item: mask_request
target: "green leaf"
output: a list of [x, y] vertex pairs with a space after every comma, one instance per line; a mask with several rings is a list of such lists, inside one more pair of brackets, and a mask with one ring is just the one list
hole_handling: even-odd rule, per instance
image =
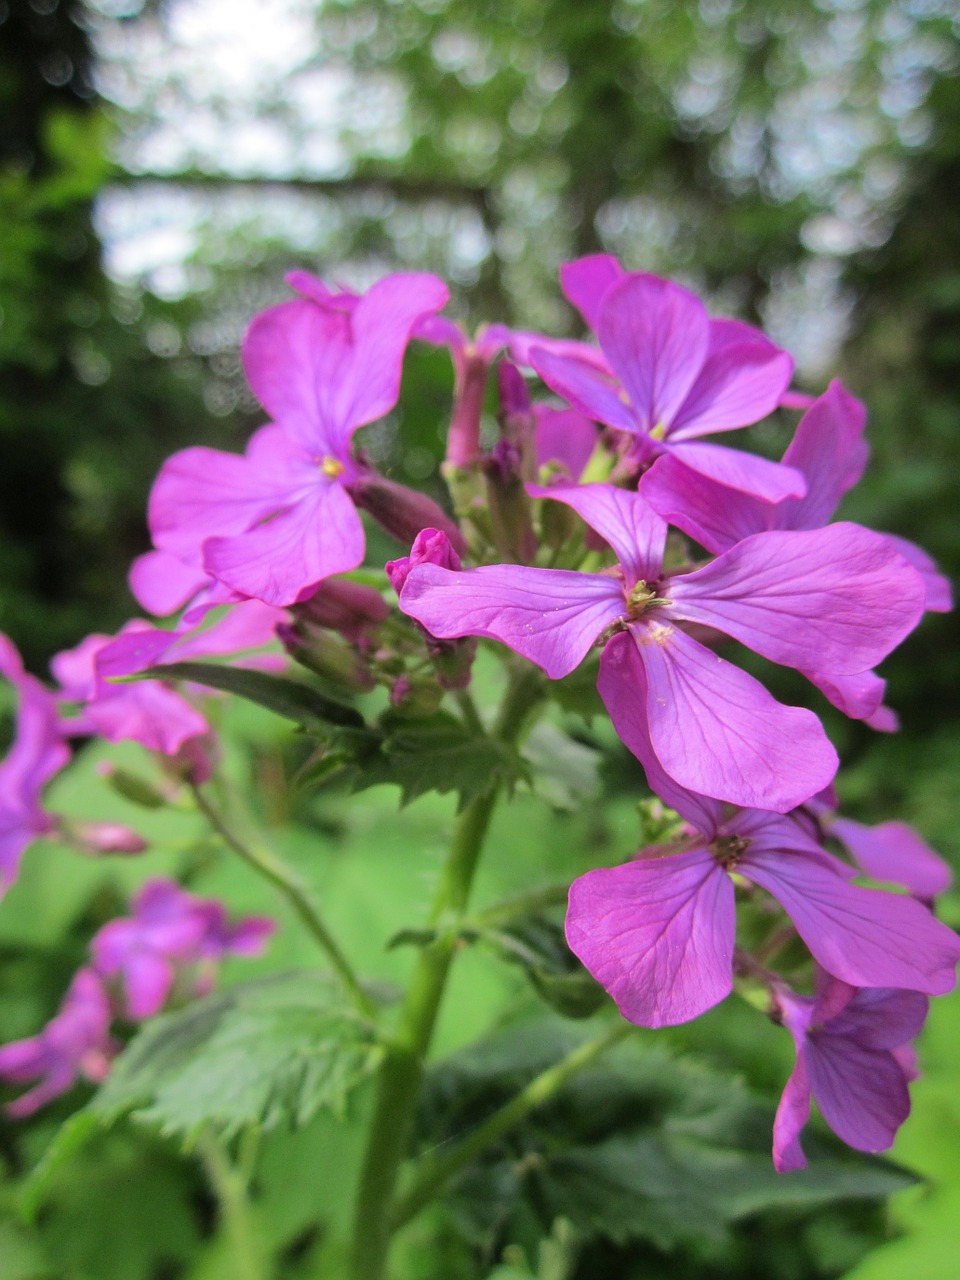
[[316, 690], [291, 679], [251, 669], [197, 662], [176, 662], [150, 668], [131, 679], [181, 679], [233, 694], [264, 707], [311, 730], [328, 731], [331, 725], [357, 729], [364, 726], [364, 719], [356, 709], [322, 694]]
[[227, 1137], [254, 1123], [266, 1129], [284, 1123], [293, 1127], [303, 1124], [322, 1107], [342, 1115], [349, 1092], [378, 1066], [379, 1052], [371, 1029], [353, 1013], [327, 975], [301, 970], [241, 984], [150, 1021], [116, 1061], [110, 1077], [91, 1105], [96, 1114], [109, 1121], [125, 1113], [166, 1133], [191, 1135], [208, 1123]]
[[478, 936], [496, 949], [503, 958], [522, 966], [535, 989], [548, 1005], [563, 1016], [576, 1019], [589, 1017], [609, 1001], [606, 993], [569, 949], [560, 923], [543, 916], [530, 916], [499, 930], [480, 930]]
[[[786, 1177], [774, 1173], [770, 1153], [773, 1105], [752, 1095], [739, 1078], [678, 1056], [639, 1034], [577, 1077], [464, 1171], [449, 1189], [459, 1229], [478, 1245], [502, 1239], [541, 1237], [557, 1218], [568, 1219], [579, 1237], [625, 1248], [645, 1241], [664, 1251], [727, 1247], [737, 1224], [767, 1212], [820, 1215], [838, 1202], [876, 1200], [912, 1184], [912, 1176], [894, 1165], [848, 1151], [837, 1139], [805, 1136], [811, 1167]], [[437, 1066], [428, 1078], [421, 1115], [423, 1148], [432, 1149], [477, 1126], [527, 1082], [580, 1043], [584, 1036], [576, 1025], [543, 1019], [507, 1028]]]
[[429, 791], [459, 793], [459, 809], [500, 782], [512, 783], [524, 775], [524, 764], [513, 750], [494, 739], [474, 733], [453, 716], [442, 711], [425, 718], [412, 719], [396, 712], [386, 712], [379, 721], [383, 736], [379, 751], [366, 757], [354, 780], [355, 790], [383, 783], [391, 783], [400, 787], [403, 806]]
[[597, 750], [579, 743], [547, 720], [535, 725], [524, 744], [523, 758], [532, 767], [534, 791], [556, 810], [564, 812], [574, 812], [595, 798], [599, 790], [600, 782], [599, 770], [601, 755]]

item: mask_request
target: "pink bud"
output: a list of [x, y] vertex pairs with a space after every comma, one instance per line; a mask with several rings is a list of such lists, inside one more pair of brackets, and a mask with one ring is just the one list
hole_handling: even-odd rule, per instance
[[82, 846], [84, 850], [92, 854], [119, 854], [132, 855], [144, 852], [148, 847], [148, 842], [130, 828], [122, 824], [109, 822], [84, 822], [70, 826], [68, 834], [72, 841]]
[[423, 528], [416, 536], [412, 545], [410, 555], [388, 562], [385, 566], [386, 573], [395, 591], [399, 594], [411, 570], [418, 565], [424, 563], [431, 563], [457, 572], [461, 567], [460, 556], [444, 531], [434, 528]]

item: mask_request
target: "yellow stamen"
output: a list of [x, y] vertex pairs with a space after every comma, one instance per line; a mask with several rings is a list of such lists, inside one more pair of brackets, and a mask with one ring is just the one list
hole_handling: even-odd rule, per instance
[[665, 423], [661, 421], [656, 424], [650, 431], [650, 437], [657, 441], [663, 441], [665, 438], [667, 429]]
[[330, 456], [325, 456], [319, 465], [320, 471], [325, 475], [331, 478], [337, 478], [344, 472], [345, 468], [344, 464], [337, 459]]

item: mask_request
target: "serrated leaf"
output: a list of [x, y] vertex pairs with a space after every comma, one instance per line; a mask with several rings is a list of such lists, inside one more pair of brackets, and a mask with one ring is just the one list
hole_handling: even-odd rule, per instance
[[366, 757], [354, 781], [355, 790], [387, 782], [400, 786], [402, 806], [430, 791], [459, 793], [459, 809], [500, 782], [512, 782], [524, 775], [524, 766], [517, 753], [504, 744], [468, 729], [452, 715], [441, 712], [422, 718], [414, 719], [388, 711], [378, 722], [383, 735], [379, 751]]
[[292, 1127], [303, 1124], [322, 1107], [342, 1115], [349, 1091], [376, 1068], [380, 1055], [371, 1029], [346, 1006], [338, 988], [323, 974], [301, 971], [241, 984], [205, 998], [181, 1010], [152, 1019], [115, 1062], [112, 1074], [90, 1107], [108, 1122], [130, 1111], [135, 1119], [167, 1133], [190, 1135], [208, 1124], [227, 1137], [254, 1123], [266, 1129], [285, 1122]]
[[364, 727], [364, 719], [355, 708], [331, 698], [308, 686], [287, 678], [252, 669], [198, 662], [177, 662], [150, 668], [131, 679], [180, 679], [230, 693], [264, 707], [309, 729], [327, 731], [331, 725], [357, 729]]

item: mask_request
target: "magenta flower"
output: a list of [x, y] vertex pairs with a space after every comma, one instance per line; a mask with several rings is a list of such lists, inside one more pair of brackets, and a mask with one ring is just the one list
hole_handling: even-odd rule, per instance
[[[98, 735], [110, 742], [130, 740], [169, 756], [176, 755], [187, 741], [208, 734], [209, 727], [204, 717], [178, 694], [156, 681], [111, 685], [97, 669], [97, 661], [101, 652], [116, 641], [114, 637], [94, 633], [75, 648], [55, 655], [50, 667], [61, 686], [61, 696], [66, 702], [81, 704], [75, 715], [61, 721], [66, 733], [80, 735]], [[131, 633], [124, 629], [118, 638], [125, 641]], [[139, 625], [134, 624], [132, 635], [137, 636]], [[173, 633], [160, 633], [168, 638]]]
[[[599, 291], [578, 293], [595, 328], [613, 378], [580, 355], [533, 347], [529, 360], [548, 386], [586, 416], [633, 435], [638, 459], [643, 464], [666, 452], [693, 469], [735, 487], [776, 499], [803, 493], [803, 479], [788, 468], [739, 451], [696, 441], [696, 437], [739, 428], [759, 421], [778, 406], [792, 374], [792, 359], [752, 327], [732, 320], [711, 320], [700, 300], [679, 285], [640, 272], [611, 279], [609, 269], [596, 267], [607, 282]], [[577, 264], [570, 264], [563, 279], [570, 291]]]
[[68, 763], [70, 756], [59, 721], [59, 714], [55, 698], [35, 677], [25, 672], [18, 652], [6, 636], [0, 633], [0, 673], [16, 688], [19, 698], [15, 738], [11, 749], [0, 765], [0, 895], [16, 880], [22, 853], [32, 841], [52, 831], [57, 821], [40, 806], [42, 791], [51, 778]]
[[105, 979], [118, 979], [123, 987], [127, 1014], [136, 1020], [152, 1016], [164, 1006], [181, 974], [190, 978], [193, 994], [201, 994], [209, 988], [213, 965], [226, 954], [258, 955], [275, 928], [275, 922], [265, 917], [247, 917], [231, 925], [221, 902], [196, 898], [172, 881], [158, 879], [147, 882], [135, 897], [133, 917], [111, 921], [94, 936], [91, 945], [95, 968]]
[[251, 388], [273, 421], [253, 436], [243, 457], [205, 448], [186, 449], [165, 462], [151, 495], [149, 519], [156, 547], [189, 567], [210, 574], [234, 592], [280, 607], [307, 598], [324, 578], [358, 566], [365, 548], [362, 524], [347, 489], [363, 480], [363, 470], [350, 451], [355, 430], [384, 416], [397, 402], [404, 349], [418, 320], [442, 308], [449, 296], [443, 283], [431, 275], [403, 274], [384, 278], [360, 298], [316, 293], [271, 308], [254, 318], [244, 341], [244, 361]]
[[639, 756], [648, 740], [665, 773], [686, 789], [742, 805], [786, 812], [827, 785], [836, 769], [836, 756], [813, 713], [777, 703], [758, 682], [699, 643], [685, 630], [689, 624], [722, 631], [775, 662], [804, 670], [815, 663], [849, 675], [868, 669], [912, 630], [922, 611], [923, 588], [915, 572], [879, 536], [849, 524], [806, 532], [771, 532], [750, 537], [699, 570], [674, 576], [662, 572], [666, 525], [638, 494], [598, 484], [546, 489], [530, 485], [529, 493], [570, 504], [611, 546], [620, 559], [619, 569], [597, 574], [506, 565], [454, 571], [426, 563], [411, 570], [403, 589], [400, 608], [441, 639], [475, 634], [500, 640], [557, 679], [572, 672], [596, 641], [612, 631], [601, 657], [599, 688], [621, 740]]
[[9, 1114], [17, 1118], [26, 1117], [70, 1088], [79, 1076], [98, 1083], [107, 1076], [114, 1049], [108, 1034], [111, 1017], [109, 1002], [97, 974], [84, 967], [75, 976], [57, 1014], [39, 1035], [0, 1046], [0, 1076], [17, 1085], [39, 1078], [39, 1083], [5, 1108]]
[[592, 870], [572, 883], [566, 923], [567, 942], [597, 980], [611, 993], [625, 1019], [653, 1027], [689, 1021], [726, 997], [731, 991], [735, 928], [733, 873], [765, 889], [780, 903], [815, 960], [827, 972], [856, 987], [900, 987], [939, 995], [953, 988], [960, 940], [918, 903], [903, 896], [851, 885], [852, 870], [828, 853], [812, 835], [804, 812], [784, 816], [746, 808], [729, 815], [717, 801], [676, 788], [649, 750], [641, 757], [651, 788], [696, 828], [696, 833], [677, 841], [681, 851], [649, 850], [622, 866]]
[[[810, 530], [824, 527], [831, 519], [843, 495], [861, 478], [869, 453], [862, 436], [866, 418], [865, 407], [835, 380], [824, 395], [814, 402], [802, 418], [782, 461], [804, 476], [808, 490], [803, 497], [770, 502], [694, 472], [670, 458], [660, 458], [641, 480], [640, 491], [660, 514], [714, 554], [720, 554], [751, 535], [770, 530]], [[836, 707], [852, 718], [864, 719], [875, 728], [888, 731], [897, 727], [888, 709], [881, 706], [886, 682], [870, 670], [854, 674], [832, 672], [822, 659], [802, 671]], [[910, 542], [887, 535], [879, 535], [919, 573], [925, 589], [925, 608], [945, 611], [951, 607], [949, 586], [927, 554]]]
[[773, 1164], [779, 1173], [801, 1168], [807, 1164], [798, 1138], [809, 1117], [811, 1095], [828, 1125], [849, 1147], [875, 1153], [889, 1148], [910, 1110], [907, 1082], [914, 1077], [909, 1054], [903, 1053], [922, 1027], [928, 1008], [928, 999], [914, 990], [860, 990], [829, 979], [817, 999], [799, 996], [780, 987], [774, 993], [779, 1016], [793, 1038], [797, 1055], [796, 1064], [783, 1093], [774, 1124]]

